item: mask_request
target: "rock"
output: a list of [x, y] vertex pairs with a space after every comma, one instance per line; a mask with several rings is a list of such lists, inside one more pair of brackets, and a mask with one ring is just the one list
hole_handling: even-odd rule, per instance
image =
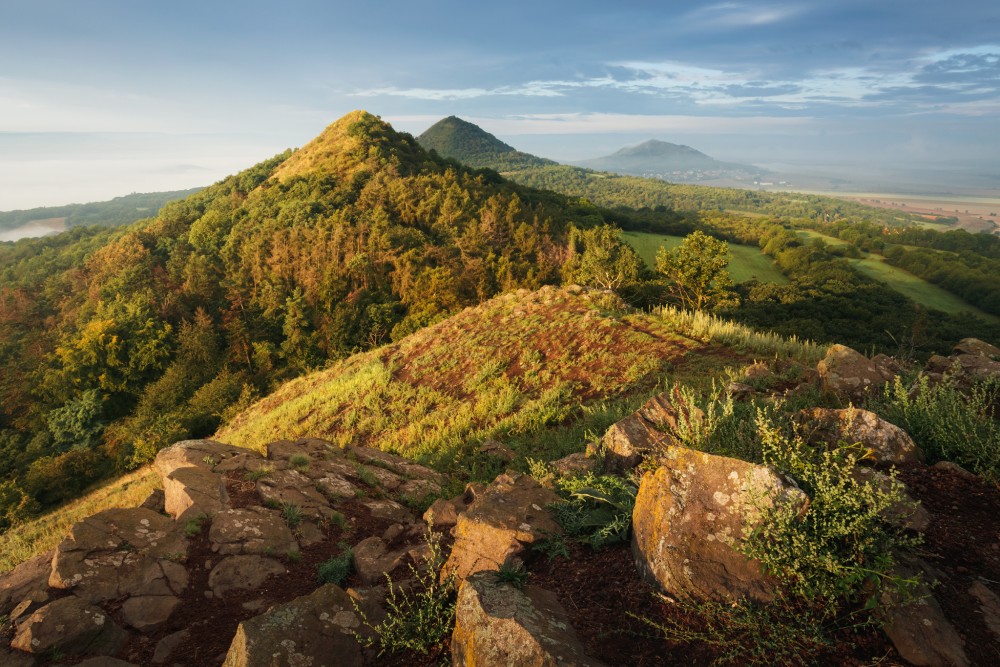
[[915, 463], [923, 460], [923, 453], [909, 435], [900, 428], [882, 419], [875, 413], [858, 408], [836, 409], [814, 408], [798, 412], [797, 421], [802, 427], [804, 437], [811, 442], [824, 442], [835, 447], [842, 443], [850, 444], [859, 443], [870, 451], [873, 458], [877, 463], [892, 464]]
[[1000, 640], [1000, 597], [980, 581], [975, 581], [969, 589], [969, 594], [976, 598], [980, 605], [980, 610], [985, 624], [999, 642]]
[[824, 391], [844, 397], [860, 398], [880, 389], [885, 383], [891, 380], [892, 376], [882, 371], [869, 359], [852, 349], [843, 345], [835, 344], [830, 347], [825, 358], [818, 363], [817, 368]]
[[746, 367], [743, 373], [744, 377], [749, 381], [766, 382], [775, 376], [767, 364], [760, 362], [756, 362]]
[[1000, 348], [975, 338], [968, 338], [961, 340], [953, 349], [957, 354], [972, 355], [984, 357], [1000, 361]]
[[762, 572], [760, 564], [741, 555], [735, 547], [752, 531], [759, 519], [760, 506], [771, 506], [776, 502], [806, 506], [807, 498], [798, 488], [782, 479], [772, 468], [674, 446], [668, 448], [661, 467], [643, 476], [634, 508], [632, 550], [638, 568], [645, 577], [670, 594], [686, 596], [738, 599], [745, 596], [764, 601], [773, 598], [776, 581]]
[[[897, 597], [886, 593], [882, 595], [883, 613], [886, 617], [883, 629], [903, 659], [919, 667], [964, 667], [970, 664], [965, 652], [962, 639], [948, 620], [926, 584], [920, 583], [912, 593], [916, 598], [907, 604], [901, 604]], [[897, 570], [902, 576], [910, 577], [921, 571], [930, 570], [929, 566], [914, 558], [913, 562], [899, 565]]]
[[[897, 484], [902, 487], [902, 500], [888, 507], [883, 516], [888, 523], [917, 532], [924, 532], [929, 528], [932, 518], [929, 512], [918, 502], [913, 500], [907, 491], [905, 485], [897, 480]], [[881, 490], [888, 491], [892, 485], [892, 479], [887, 475], [863, 466], [856, 466], [852, 472], [853, 478], [862, 483], [869, 483]]]
[[98, 602], [135, 595], [179, 595], [188, 585], [188, 573], [179, 562], [186, 558], [188, 545], [179, 525], [167, 517], [145, 508], [117, 508], [102, 511], [74, 525], [69, 534], [56, 549], [48, 582], [52, 588], [73, 589], [76, 595], [90, 602]]
[[562, 532], [560, 527], [545, 510], [545, 506], [559, 500], [558, 496], [527, 475], [505, 473], [497, 477], [475, 501], [469, 509], [460, 515], [455, 530], [455, 545], [442, 573], [454, 571], [459, 580], [480, 570], [495, 570], [510, 557], [522, 553], [528, 545], [550, 533]]
[[550, 469], [561, 477], [570, 477], [593, 471], [596, 467], [596, 463], [593, 459], [587, 458], [584, 452], [577, 452], [557, 460], [553, 461], [549, 464]]
[[458, 520], [458, 510], [453, 502], [443, 499], [437, 499], [425, 512], [422, 518], [428, 525], [439, 529], [448, 528], [455, 525]]
[[930, 466], [932, 469], [944, 471], [959, 477], [968, 481], [977, 481], [979, 478], [976, 474], [969, 471], [957, 464], [950, 461], [940, 461]]
[[522, 591], [507, 584], [498, 583], [493, 572], [483, 572], [469, 576], [460, 588], [457, 601], [455, 626], [451, 641], [452, 665], [472, 667], [477, 665], [531, 667], [597, 667], [602, 664], [587, 656], [570, 624], [566, 613], [554, 593], [529, 585]]
[[156, 629], [165, 623], [180, 604], [181, 600], [175, 596], [135, 596], [128, 599], [122, 604], [123, 620], [130, 626], [143, 632], [148, 632]]
[[740, 401], [749, 399], [754, 395], [755, 391], [753, 387], [744, 383], [732, 382], [727, 385], [725, 392], [735, 400]]
[[404, 563], [407, 554], [405, 550], [388, 551], [385, 540], [377, 536], [372, 536], [358, 543], [352, 550], [354, 570], [364, 584], [372, 584], [384, 579], [384, 575], [391, 572]]
[[179, 467], [163, 478], [165, 501], [165, 511], [178, 521], [183, 522], [201, 516], [211, 516], [228, 508], [228, 496], [222, 476], [204, 467]]
[[661, 394], [652, 398], [637, 411], [609, 428], [602, 441], [605, 451], [604, 467], [606, 472], [615, 473], [624, 473], [630, 471], [640, 464], [650, 451], [661, 451], [675, 440], [671, 434], [677, 431], [679, 420], [698, 419], [702, 410], [693, 406], [687, 410], [688, 414], [680, 414], [667, 395]]
[[9, 614], [13, 608], [25, 600], [30, 600], [37, 603], [47, 602], [50, 598], [48, 590], [48, 581], [51, 570], [54, 551], [49, 551], [18, 564], [14, 569], [0, 576], [0, 616]]
[[150, 494], [143, 502], [140, 507], [148, 509], [158, 513], [163, 513], [165, 510], [165, 495], [163, 489], [154, 489]]
[[403, 482], [396, 490], [400, 498], [404, 500], [411, 499], [415, 502], [422, 503], [427, 496], [441, 493], [441, 486], [437, 483], [433, 481], [424, 479], [411, 479]]
[[248, 450], [208, 440], [189, 440], [179, 442], [160, 451], [154, 461], [154, 467], [160, 475], [164, 479], [177, 469], [187, 467], [193, 467], [211, 470], [217, 465], [233, 457], [245, 457], [249, 455], [260, 458], [257, 454]]
[[0, 664], [4, 667], [34, 667], [36, 663], [36, 659], [29, 654], [15, 650], [11, 650], [6, 646], [6, 642], [0, 642]]
[[516, 453], [501, 442], [494, 440], [485, 440], [479, 448], [480, 453], [495, 457], [508, 462], [513, 461], [516, 457]]
[[408, 523], [413, 522], [415, 518], [410, 510], [397, 502], [387, 499], [372, 500], [366, 501], [362, 504], [368, 508], [372, 516], [376, 518], [397, 522]]
[[334, 501], [342, 499], [349, 499], [357, 496], [358, 490], [356, 486], [344, 477], [337, 474], [332, 473], [315, 480], [316, 486], [327, 499]]
[[183, 629], [163, 637], [156, 645], [152, 659], [152, 663], [158, 665], [168, 663], [175, 651], [189, 639], [190, 635], [189, 630]]
[[209, 533], [209, 538], [213, 550], [223, 555], [240, 554], [286, 554], [300, 547], [280, 512], [260, 507], [250, 507], [245, 509], [232, 509], [221, 512], [214, 517]]
[[353, 632], [361, 628], [361, 622], [355, 611], [350, 597], [341, 588], [328, 583], [311, 594], [272, 608], [264, 613], [240, 624], [223, 663], [224, 667], [271, 667], [277, 665], [320, 667], [361, 667], [363, 663], [361, 650]]
[[115, 658], [107, 656], [101, 656], [97, 657], [93, 657], [76, 664], [75, 667], [139, 667], [138, 665]]
[[284, 574], [288, 571], [279, 561], [272, 558], [254, 555], [228, 556], [213, 568], [209, 576], [208, 584], [215, 597], [224, 598], [231, 592], [259, 588], [269, 577]]
[[124, 633], [103, 610], [73, 595], [51, 602], [32, 614], [19, 628], [11, 644], [12, 648], [37, 655], [57, 651], [65, 653], [81, 653], [86, 651], [104, 653], [114, 653], [124, 638]]
[[334, 511], [326, 497], [317, 489], [307, 476], [297, 469], [275, 470], [271, 475], [260, 478], [256, 483], [256, 490], [265, 503], [276, 508], [286, 505], [293, 505], [299, 508], [303, 516], [318, 519], [329, 519], [333, 517]]

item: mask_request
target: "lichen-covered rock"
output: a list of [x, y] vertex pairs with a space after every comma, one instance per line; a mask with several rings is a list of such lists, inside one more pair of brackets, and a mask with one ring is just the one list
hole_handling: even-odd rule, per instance
[[224, 667], [272, 667], [280, 665], [292, 667], [360, 667], [363, 663], [361, 650], [354, 633], [362, 627], [350, 598], [341, 588], [328, 583], [311, 594], [275, 607], [262, 614], [240, 624], [225, 659]]
[[956, 354], [962, 354], [980, 356], [1000, 361], [1000, 348], [975, 338], [967, 338], [960, 341], [953, 349]]
[[130, 626], [143, 632], [149, 632], [158, 628], [168, 621], [171, 615], [181, 603], [180, 597], [166, 595], [157, 596], [134, 596], [129, 598], [123, 603], [122, 612], [124, 621]]
[[188, 466], [177, 468], [163, 478], [165, 511], [178, 521], [183, 522], [201, 516], [211, 516], [228, 508], [228, 496], [222, 476], [207, 468]]
[[560, 459], [553, 461], [549, 464], [550, 469], [560, 477], [571, 477], [593, 471], [596, 467], [596, 460], [589, 458], [582, 452], [577, 452], [566, 456]]
[[851, 348], [836, 343], [830, 347], [825, 358], [818, 363], [817, 368], [824, 391], [841, 396], [859, 398], [879, 389], [887, 382], [892, 379], [892, 375], [881, 369], [871, 360]]
[[470, 508], [459, 516], [455, 529], [455, 543], [451, 554], [444, 568], [445, 573], [454, 571], [459, 580], [477, 571], [498, 569], [509, 557], [518, 555], [529, 545], [547, 534], [560, 532], [560, 528], [544, 507], [560, 499], [554, 492], [543, 487], [530, 476], [506, 473], [497, 477], [473, 503]]
[[668, 444], [674, 444], [673, 433], [677, 432], [679, 419], [699, 419], [701, 411], [695, 405], [688, 408], [689, 414], [680, 414], [674, 404], [666, 394], [660, 394], [652, 398], [633, 414], [611, 426], [603, 437], [605, 472], [622, 473], [630, 471], [639, 465], [651, 451], [662, 451]]
[[9, 614], [13, 608], [27, 599], [37, 603], [43, 603], [48, 601], [50, 597], [48, 590], [48, 580], [50, 576], [54, 551], [49, 551], [43, 554], [33, 557], [19, 564], [12, 570], [0, 576], [0, 616]]
[[257, 506], [243, 509], [226, 510], [214, 516], [209, 533], [209, 538], [213, 550], [223, 555], [263, 553], [285, 554], [298, 549], [299, 545], [280, 512]]
[[385, 574], [393, 571], [405, 561], [407, 550], [389, 550], [385, 540], [377, 535], [364, 539], [352, 548], [352, 554], [354, 571], [364, 584], [372, 584], [384, 579]]
[[566, 613], [554, 593], [529, 585], [522, 591], [507, 584], [498, 583], [493, 572], [482, 572], [468, 577], [460, 588], [457, 601], [455, 626], [451, 640], [452, 662], [457, 667], [495, 666], [526, 667], [598, 667], [602, 664], [587, 656], [570, 624]]
[[193, 467], [211, 470], [216, 466], [232, 457], [240, 458], [249, 456], [260, 458], [258, 454], [249, 450], [209, 440], [188, 440], [179, 442], [165, 448], [158, 453], [154, 461], [154, 467], [162, 478], [166, 478], [177, 469], [187, 467]]
[[824, 442], [835, 447], [841, 443], [851, 444], [858, 443], [870, 451], [871, 458], [879, 463], [893, 464], [914, 463], [923, 461], [923, 453], [909, 435], [899, 427], [882, 419], [876, 413], [856, 408], [836, 409], [815, 408], [800, 411], [797, 416], [797, 420], [801, 426], [806, 439], [813, 442]]
[[228, 556], [215, 566], [210, 573], [208, 584], [216, 598], [224, 598], [233, 591], [251, 590], [259, 587], [270, 577], [287, 573], [286, 568], [276, 559], [255, 555]]
[[187, 555], [188, 542], [177, 523], [162, 515], [144, 508], [117, 508], [102, 511], [74, 525], [69, 534], [56, 549], [48, 582], [52, 588], [73, 589], [76, 595], [93, 603], [135, 595], [173, 596], [180, 594], [188, 585], [188, 573], [180, 563]]
[[806, 507], [806, 495], [769, 467], [673, 446], [668, 448], [660, 468], [643, 476], [634, 508], [632, 549], [637, 566], [644, 576], [668, 593], [682, 596], [739, 598], [745, 596], [760, 600], [772, 599], [776, 586], [775, 580], [762, 572], [760, 564], [739, 553], [738, 546], [760, 521], [760, 510], [776, 503], [793, 503]]
[[256, 489], [263, 501], [273, 506], [293, 505], [299, 508], [303, 516], [319, 519], [329, 519], [335, 514], [329, 501], [316, 487], [304, 473], [294, 469], [277, 470], [265, 477], [260, 478], [256, 483]]
[[35, 612], [27, 619], [21, 623], [11, 644], [12, 648], [37, 655], [49, 652], [80, 653], [89, 650], [102, 653], [113, 653], [124, 637], [123, 632], [103, 610], [73, 595], [53, 601]]

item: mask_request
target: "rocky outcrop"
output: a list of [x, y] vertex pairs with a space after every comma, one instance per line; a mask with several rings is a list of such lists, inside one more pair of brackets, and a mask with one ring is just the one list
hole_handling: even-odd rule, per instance
[[633, 514], [633, 553], [638, 569], [660, 588], [673, 595], [737, 599], [743, 596], [766, 601], [773, 597], [776, 582], [762, 571], [760, 565], [741, 554], [737, 548], [760, 519], [760, 510], [776, 503], [794, 503], [805, 508], [808, 499], [799, 489], [781, 477], [771, 468], [679, 447], [668, 447], [659, 469], [643, 475]]
[[328, 583], [309, 595], [297, 598], [240, 624], [224, 662], [224, 667], [270, 667], [277, 665], [320, 667], [360, 667], [363, 663], [361, 650], [354, 633], [362, 626], [350, 597], [341, 588]]
[[877, 463], [890, 464], [905, 464], [923, 461], [923, 453], [909, 435], [900, 428], [882, 419], [872, 412], [858, 408], [836, 409], [814, 408], [798, 413], [797, 420], [806, 439], [811, 442], [823, 442], [835, 447], [844, 444], [849, 445], [859, 443], [869, 451], [869, 458]]
[[925, 373], [933, 383], [946, 378], [962, 386], [968, 386], [993, 377], [1000, 377], [1000, 349], [994, 346], [977, 339], [968, 338], [961, 341], [954, 348], [950, 356], [933, 355], [928, 361], [925, 367]]
[[451, 554], [444, 568], [444, 572], [454, 572], [459, 580], [481, 570], [496, 570], [508, 559], [519, 555], [531, 544], [549, 534], [562, 532], [559, 526], [544, 508], [559, 499], [557, 495], [527, 475], [506, 473], [496, 478], [474, 502], [468, 510], [459, 516], [455, 529], [455, 543]]
[[846, 398], [862, 398], [874, 391], [878, 390], [893, 378], [893, 374], [886, 368], [881, 368], [873, 361], [852, 349], [843, 345], [835, 344], [830, 347], [824, 359], [818, 363], [817, 368], [824, 391]]
[[523, 591], [498, 582], [493, 572], [482, 572], [468, 577], [459, 589], [455, 625], [451, 640], [452, 664], [461, 667], [488, 666], [547, 667], [598, 667], [602, 664], [587, 656], [569, 622], [566, 612], [554, 594], [533, 586], [526, 586]]
[[0, 615], [11, 615], [12, 620], [17, 618], [11, 614], [13, 609], [26, 601], [39, 605], [48, 601], [50, 597], [48, 583], [54, 551], [49, 551], [32, 558], [18, 565], [10, 572], [0, 577]]
[[21, 623], [11, 644], [12, 648], [36, 655], [55, 652], [78, 653], [92, 648], [99, 643], [106, 652], [113, 652], [124, 638], [121, 630], [104, 610], [73, 595], [53, 601], [41, 608]]

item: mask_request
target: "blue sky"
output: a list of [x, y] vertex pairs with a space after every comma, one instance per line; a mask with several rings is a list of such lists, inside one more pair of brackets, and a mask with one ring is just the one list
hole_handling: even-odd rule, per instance
[[984, 0], [876, 0], [685, 2], [407, 2], [261, 1], [2, 0], [0, 10], [0, 210], [104, 198], [120, 194], [206, 184], [288, 147], [301, 145], [350, 109], [364, 108], [415, 134], [451, 113], [477, 123], [519, 148], [561, 161], [594, 157], [651, 137], [692, 145], [718, 158], [765, 164], [865, 165], [888, 169], [941, 164], [1000, 174], [1000, 3]]

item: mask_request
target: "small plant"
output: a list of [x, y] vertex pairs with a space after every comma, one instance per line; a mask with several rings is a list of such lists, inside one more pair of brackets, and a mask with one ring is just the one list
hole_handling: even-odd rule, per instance
[[215, 461], [213, 457], [209, 455], [207, 455], [203, 457], [202, 462], [210, 466], [214, 466], [216, 462]]
[[347, 522], [346, 518], [344, 514], [338, 511], [333, 511], [328, 520], [331, 524], [336, 526], [342, 530], [345, 528]]
[[346, 543], [342, 542], [338, 545], [343, 550], [338, 556], [330, 558], [319, 565], [317, 569], [317, 578], [320, 584], [334, 584], [340, 586], [349, 577], [353, 570], [353, 551]]
[[295, 528], [301, 523], [303, 516], [301, 508], [295, 504], [287, 503], [281, 506], [283, 516], [287, 524], [291, 528]]
[[293, 549], [289, 551], [288, 550], [287, 555], [289, 559], [292, 563], [297, 563], [301, 561], [302, 555], [300, 551], [296, 549]]
[[425, 539], [431, 553], [421, 567], [409, 565], [414, 584], [405, 588], [395, 583], [387, 572], [388, 593], [385, 604], [386, 616], [382, 622], [373, 625], [355, 602], [355, 609], [362, 621], [373, 633], [371, 637], [358, 637], [359, 642], [367, 648], [378, 647], [378, 656], [408, 650], [426, 655], [450, 636], [454, 623], [457, 590], [454, 572], [441, 576], [441, 569], [446, 561], [440, 542], [440, 536], [428, 528]]
[[362, 464], [357, 464], [356, 469], [357, 477], [361, 482], [370, 487], [374, 487], [378, 485], [378, 479], [375, 473], [370, 470], [369, 468]]
[[565, 538], [562, 534], [549, 532], [542, 530], [543, 538], [532, 543], [531, 547], [532, 551], [546, 556], [550, 563], [558, 558], [563, 558], [568, 559], [570, 556]]
[[262, 466], [255, 470], [249, 470], [244, 473], [244, 479], [249, 482], [255, 482], [272, 474], [273, 470], [270, 466]]
[[201, 513], [189, 520], [185, 523], [184, 532], [188, 538], [193, 538], [199, 535], [202, 531], [203, 526], [208, 517], [205, 513]]
[[515, 562], [505, 561], [499, 568], [495, 574], [495, 578], [498, 583], [508, 584], [521, 591], [526, 584], [530, 574], [520, 561]]
[[630, 532], [637, 487], [629, 481], [619, 477], [610, 475], [595, 476], [592, 472], [581, 476], [560, 481], [560, 489], [569, 499], [549, 505], [556, 520], [568, 534], [578, 536], [596, 549], [627, 540]]
[[305, 468], [309, 466], [310, 460], [308, 456], [301, 453], [297, 453], [293, 454], [289, 457], [289, 464], [296, 468]]
[[282, 507], [281, 503], [277, 499], [273, 498], [268, 498], [264, 500], [264, 506], [270, 509], [281, 509]]

